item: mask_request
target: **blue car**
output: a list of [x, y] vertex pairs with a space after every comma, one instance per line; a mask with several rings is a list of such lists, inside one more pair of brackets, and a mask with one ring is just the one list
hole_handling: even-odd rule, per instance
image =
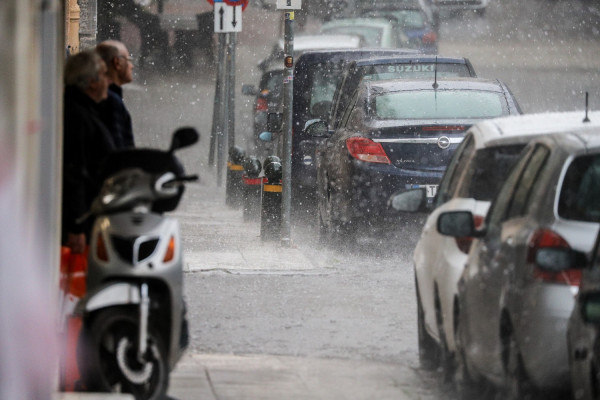
[[[416, 54], [409, 55], [395, 54], [382, 55], [374, 53], [369, 57], [350, 59], [343, 64], [338, 64], [325, 70], [327, 74], [322, 74], [323, 69], [311, 68], [307, 61], [311, 60], [314, 65], [320, 58], [300, 59], [295, 72], [301, 77], [310, 75], [324, 78], [307, 80], [296, 79], [294, 90], [294, 110], [295, 120], [293, 142], [292, 171], [292, 186], [296, 209], [301, 209], [312, 215], [316, 208], [316, 188], [317, 174], [315, 160], [315, 150], [323, 138], [307, 136], [302, 130], [308, 120], [320, 119], [327, 120], [330, 130], [336, 130], [343, 113], [356, 90], [362, 82], [367, 80], [374, 81], [394, 79], [428, 79], [456, 77], [476, 77], [475, 71], [468, 59], [460, 57], [444, 57]], [[322, 88], [333, 88], [337, 84], [334, 90], [327, 89], [327, 100], [324, 104], [316, 101]]]
[[337, 237], [351, 239], [356, 233], [369, 232], [369, 228], [380, 228], [392, 217], [397, 223], [397, 214], [388, 206], [388, 201], [395, 192], [417, 188], [425, 189], [428, 197], [432, 202], [442, 176], [453, 153], [462, 141], [466, 130], [479, 120], [521, 113], [519, 106], [506, 85], [499, 81], [474, 78], [456, 78], [439, 80], [413, 80], [363, 81], [342, 116], [338, 129], [331, 133], [325, 121], [316, 121], [307, 125], [306, 134], [324, 139], [318, 147], [316, 156], [318, 217], [320, 232], [325, 238]]

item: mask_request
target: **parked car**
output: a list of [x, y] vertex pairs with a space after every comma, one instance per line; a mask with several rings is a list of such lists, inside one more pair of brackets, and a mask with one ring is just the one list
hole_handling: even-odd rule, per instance
[[332, 20], [323, 24], [320, 29], [321, 34], [351, 34], [360, 36], [364, 41], [364, 46], [374, 48], [400, 48], [398, 47], [409, 48], [410, 42], [408, 36], [400, 29], [396, 29], [397, 27], [386, 18], [345, 18]]
[[409, 42], [408, 47], [415, 48], [426, 54], [438, 54], [438, 36], [435, 22], [428, 15], [416, 0], [411, 4], [396, 5], [392, 3], [382, 4], [376, 3], [371, 5], [371, 7], [363, 9], [361, 13], [361, 17], [379, 18], [383, 18], [389, 21], [393, 25], [396, 32], [406, 36]]
[[256, 148], [260, 150], [263, 148], [263, 143], [259, 140], [259, 136], [262, 132], [267, 131], [267, 121], [268, 113], [276, 111], [282, 102], [282, 97], [283, 81], [285, 70], [281, 67], [281, 63], [272, 63], [271, 66], [266, 68], [261, 77], [258, 88], [250, 84], [246, 84], [242, 85], [242, 94], [254, 97], [254, 106], [253, 110], [254, 118], [254, 142]]
[[567, 324], [573, 309], [581, 278], [581, 264], [569, 265], [562, 262], [553, 262], [556, 250], [573, 250], [586, 254], [591, 253], [600, 223], [600, 209], [598, 199], [600, 181], [600, 131], [597, 125], [587, 128], [569, 129], [557, 134], [545, 135], [532, 141], [526, 148], [499, 191], [481, 228], [476, 229], [471, 211], [455, 211], [440, 213], [437, 226], [440, 233], [458, 238], [475, 237], [458, 286], [458, 302], [455, 331], [457, 370], [457, 380], [463, 388], [484, 379], [505, 390], [510, 398], [521, 399], [536, 391], [569, 392], [570, 380], [567, 347]]
[[439, 182], [450, 158], [471, 125], [483, 119], [520, 114], [520, 109], [507, 87], [499, 81], [474, 78], [456, 78], [433, 81], [426, 80], [363, 81], [347, 107], [337, 130], [331, 135], [324, 121], [317, 121], [307, 126], [307, 133], [327, 138], [316, 149], [318, 219], [321, 235], [352, 239], [354, 234], [382, 226], [392, 214], [387, 201], [393, 193], [403, 189], [424, 188], [430, 201], [435, 196]]
[[417, 79], [429, 79], [433, 82], [436, 77], [441, 78], [470, 77], [476, 77], [476, 73], [471, 63], [468, 59], [460, 57], [446, 57], [422, 55], [412, 55], [408, 56], [401, 56], [372, 58], [354, 61], [347, 64], [342, 73], [342, 78], [336, 89], [328, 121], [329, 129], [333, 131], [337, 128], [342, 115], [359, 84], [364, 80]]
[[[453, 58], [429, 56], [424, 56], [416, 53], [409, 55], [398, 53], [377, 57], [374, 52], [372, 57], [349, 61], [342, 67], [339, 73], [338, 83], [332, 96], [328, 94], [328, 99], [331, 98], [330, 105], [325, 105], [329, 112], [319, 114], [313, 113], [301, 119], [296, 127], [303, 127], [306, 122], [311, 119], [322, 119], [328, 122], [329, 130], [333, 132], [338, 126], [343, 112], [352, 98], [355, 91], [363, 80], [384, 80], [404, 78], [409, 79], [426, 79], [430, 77], [432, 84], [436, 75], [441, 78], [454, 77], [476, 77], [475, 72], [470, 62], [464, 58]], [[308, 137], [301, 132], [296, 132], [294, 136], [294, 142], [302, 145], [294, 148], [292, 178], [294, 191], [296, 196], [300, 196], [306, 208], [314, 212], [316, 208], [316, 188], [317, 176], [315, 151], [322, 138]], [[306, 106], [298, 105], [299, 110], [304, 110]]]
[[441, 12], [464, 12], [469, 11], [477, 13], [480, 16], [484, 16], [489, 0], [471, 0], [467, 1], [461, 0], [432, 0], [435, 7]]
[[[473, 214], [475, 226], [479, 226], [485, 218], [491, 202], [495, 197], [507, 174], [517, 161], [523, 148], [532, 140], [542, 135], [586, 126], [582, 119], [583, 112], [533, 114], [501, 118], [480, 122], [469, 129], [464, 140], [454, 154], [443, 177], [433, 205], [434, 209], [428, 216], [413, 255], [417, 298], [419, 350], [420, 365], [428, 369], [442, 366], [444, 380], [451, 378], [454, 372], [455, 337], [454, 332], [458, 301], [458, 285], [473, 239], [465, 238], [459, 239], [441, 235], [437, 230], [437, 221], [440, 213], [456, 210], [468, 210]], [[426, 195], [421, 188], [397, 193], [392, 199], [392, 203], [399, 211], [410, 212], [425, 210]], [[597, 121], [596, 126], [600, 127], [600, 112], [591, 119]]]
[[[294, 59], [300, 57], [304, 52], [314, 50], [349, 49], [355, 49], [365, 47], [365, 42], [360, 36], [353, 34], [333, 34], [328, 33], [324, 34], [298, 34], [294, 36]], [[282, 70], [284, 63], [284, 39], [279, 39], [274, 44], [271, 51], [266, 58], [260, 61], [258, 65], [259, 69], [263, 71], [274, 63], [280, 63]]]
[[416, 55], [417, 51], [409, 49], [372, 49], [364, 48], [362, 49], [308, 51], [297, 58], [294, 69], [293, 110], [292, 124], [293, 128], [292, 145], [292, 206], [295, 214], [301, 214], [312, 213], [314, 209], [315, 189], [316, 182], [313, 163], [315, 154], [316, 138], [305, 135], [303, 131], [308, 120], [316, 119], [327, 119], [329, 114], [334, 94], [344, 68], [351, 61], [380, 57], [392, 57], [404, 55]]
[[[259, 135], [267, 130], [267, 117], [269, 113], [277, 113], [281, 111], [283, 99], [282, 95], [284, 74], [285, 74], [284, 63], [283, 40], [278, 40], [270, 54], [259, 63], [259, 68], [262, 72], [257, 88], [254, 84], [242, 84], [242, 94], [254, 97], [254, 144], [260, 156], [266, 156], [265, 152], [270, 147], [259, 140]], [[338, 49], [338, 50], [357, 49], [362, 46], [362, 41], [358, 36], [348, 35], [312, 35], [300, 34], [295, 37], [294, 44], [294, 57], [299, 57], [305, 52], [311, 50]]]
[[[586, 267], [583, 272], [580, 290], [577, 295], [575, 305], [569, 321], [567, 333], [567, 342], [571, 380], [572, 394], [573, 400], [597, 400], [600, 395], [600, 349], [598, 345], [600, 334], [600, 235], [592, 252], [592, 260], [588, 263], [584, 263]], [[571, 251], [558, 253], [558, 256], [569, 264], [576, 264], [577, 255]]]

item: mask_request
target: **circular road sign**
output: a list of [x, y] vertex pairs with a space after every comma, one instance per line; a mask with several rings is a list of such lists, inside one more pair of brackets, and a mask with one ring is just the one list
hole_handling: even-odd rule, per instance
[[212, 5], [214, 5], [215, 1], [218, 2], [223, 2], [228, 5], [231, 6], [242, 6], [242, 11], [244, 11], [248, 5], [249, 4], [249, 0], [206, 0]]

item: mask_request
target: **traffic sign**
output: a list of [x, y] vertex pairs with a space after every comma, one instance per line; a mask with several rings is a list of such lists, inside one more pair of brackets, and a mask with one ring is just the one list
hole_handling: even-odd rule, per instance
[[216, 3], [224, 3], [231, 6], [242, 6], [242, 11], [244, 11], [247, 7], [249, 3], [249, 0], [207, 0], [212, 6]]
[[301, 0], [277, 0], [277, 9], [288, 9], [297, 10], [301, 9]]
[[214, 33], [242, 32], [242, 5], [232, 6], [228, 5], [224, 2], [214, 2]]

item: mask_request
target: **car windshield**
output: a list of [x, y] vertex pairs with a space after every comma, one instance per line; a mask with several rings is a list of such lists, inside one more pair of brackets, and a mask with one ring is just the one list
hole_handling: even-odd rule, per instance
[[452, 77], [469, 77], [471, 74], [466, 64], [452, 63], [439, 63], [431, 62], [429, 63], [418, 63], [387, 65], [375, 65], [363, 67], [364, 73], [362, 80], [383, 80], [403, 78], [412, 79], [434, 79], [437, 70], [437, 78]]
[[383, 32], [383, 28], [376, 27], [372, 26], [360, 25], [352, 25], [350, 26], [345, 26], [333, 27], [327, 28], [322, 30], [323, 33], [334, 34], [340, 34], [355, 35], [359, 36], [363, 39], [365, 47], [381, 47], [382, 41]]
[[405, 91], [382, 94], [375, 97], [373, 114], [376, 119], [463, 119], [500, 117], [504, 112], [504, 102], [501, 93], [472, 90], [421, 90], [419, 91]]
[[561, 217], [572, 220], [592, 222], [600, 222], [600, 187], [600, 154], [577, 157], [570, 165], [564, 179], [560, 194], [558, 212]]

